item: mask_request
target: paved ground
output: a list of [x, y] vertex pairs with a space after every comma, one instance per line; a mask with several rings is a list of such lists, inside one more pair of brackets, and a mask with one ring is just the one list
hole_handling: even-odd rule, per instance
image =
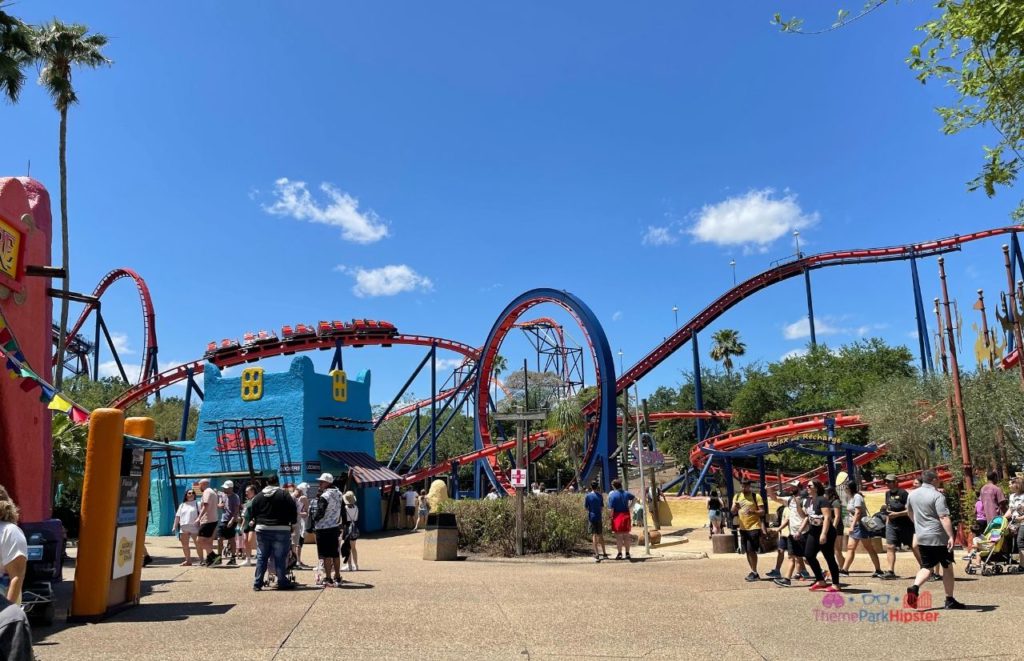
[[[40, 659], [169, 660], [229, 657], [248, 660], [317, 658], [516, 659], [537, 658], [774, 659], [898, 658], [902, 659], [1021, 658], [1024, 652], [1005, 631], [1019, 628], [1024, 606], [1024, 576], [959, 577], [957, 595], [976, 609], [964, 612], [934, 611], [936, 623], [829, 622], [816, 619], [816, 613], [888, 614], [893, 605], [863, 604], [863, 599], [903, 594], [907, 581], [885, 582], [867, 578], [868, 559], [857, 559], [845, 604], [838, 608], [824, 608], [821, 595], [802, 588], [781, 589], [768, 582], [745, 584], [746, 561], [734, 555], [696, 559], [708, 548], [704, 533], [695, 530], [690, 543], [654, 552], [660, 556], [641, 562], [642, 548], [633, 563], [579, 559], [431, 563], [420, 560], [422, 533], [359, 540], [361, 570], [343, 589], [253, 593], [249, 568], [179, 568], [180, 552], [172, 538], [152, 538], [148, 545], [158, 564], [143, 571], [145, 595], [140, 605], [98, 624], [38, 629], [36, 653]], [[902, 553], [896, 570], [907, 575], [912, 571], [912, 557]], [[300, 581], [313, 582], [311, 572], [300, 572]], [[774, 557], [761, 556], [762, 571]], [[935, 591], [935, 602], [941, 604], [941, 587]]]

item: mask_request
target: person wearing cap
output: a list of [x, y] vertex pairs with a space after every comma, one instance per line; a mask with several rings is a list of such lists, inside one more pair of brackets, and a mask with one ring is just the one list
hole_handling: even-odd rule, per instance
[[211, 566], [217, 556], [213, 549], [213, 541], [218, 525], [218, 496], [216, 491], [210, 487], [210, 479], [201, 477], [197, 484], [197, 493], [201, 494], [199, 506], [200, 510], [198, 519], [199, 529], [197, 534], [196, 545], [200, 553], [201, 566]]
[[737, 494], [731, 510], [732, 514], [738, 516], [739, 523], [741, 548], [745, 552], [750, 570], [745, 580], [749, 582], [754, 582], [760, 579], [757, 569], [758, 554], [760, 550], [761, 535], [766, 531], [763, 516], [763, 503], [759, 504], [757, 495], [752, 491], [750, 479], [743, 479], [741, 487], [741, 492]]
[[302, 562], [302, 548], [304, 544], [304, 538], [307, 530], [309, 510], [309, 499], [307, 495], [309, 483], [303, 482], [295, 486], [292, 495], [295, 500], [298, 513], [298, 523], [294, 532], [292, 541], [293, 547], [297, 559], [297, 566], [304, 569], [311, 568]]
[[884, 573], [883, 578], [889, 580], [898, 579], [895, 572], [896, 552], [896, 546], [910, 547], [918, 563], [920, 563], [919, 551], [913, 546], [914, 532], [914, 526], [907, 509], [909, 495], [907, 491], [899, 487], [896, 475], [891, 473], [885, 476], [886, 489], [885, 500], [887, 515], [885, 534], [888, 569]]
[[234, 491], [234, 482], [227, 479], [222, 485], [222, 496], [220, 500], [222, 511], [218, 528], [217, 553], [223, 559], [224, 543], [226, 539], [228, 558], [226, 565], [231, 566], [236, 565], [235, 553], [236, 549], [236, 528], [239, 521], [241, 502], [239, 497]]
[[295, 583], [288, 578], [288, 555], [291, 543], [291, 532], [297, 521], [297, 512], [294, 501], [287, 491], [277, 486], [276, 478], [271, 478], [270, 483], [252, 500], [251, 513], [255, 526], [257, 546], [257, 559], [253, 587], [254, 592], [262, 590], [269, 562], [272, 557], [277, 578], [277, 590], [295, 589]]
[[342, 494], [334, 484], [334, 476], [326, 471], [318, 478], [319, 492], [313, 522], [318, 558], [323, 564], [323, 587], [341, 586], [339, 540], [343, 513]]
[[349, 554], [347, 558], [347, 571], [358, 571], [358, 561], [356, 547], [356, 542], [359, 537], [358, 521], [359, 517], [359, 509], [356, 503], [356, 494], [351, 490], [344, 493], [343, 499], [345, 506], [343, 511], [344, 517], [343, 540], [349, 544]]
[[[790, 587], [794, 573], [799, 566], [799, 577], [806, 580], [810, 578], [804, 562], [804, 553], [805, 541], [803, 536], [807, 528], [807, 518], [803, 508], [799, 482], [794, 481], [789, 484], [788, 491], [789, 495], [782, 499], [770, 494], [770, 498], [784, 505], [779, 526], [776, 529], [779, 534], [779, 554], [775, 569], [765, 574], [781, 587]], [[790, 557], [785, 576], [780, 572], [784, 553]]]

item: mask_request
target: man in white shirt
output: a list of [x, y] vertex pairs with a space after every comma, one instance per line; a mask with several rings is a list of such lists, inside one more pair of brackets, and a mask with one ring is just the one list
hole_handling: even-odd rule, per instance
[[22, 588], [27, 566], [27, 558], [28, 552], [27, 541], [22, 531], [18, 526], [19, 510], [9, 496], [5, 488], [0, 484], [0, 576], [6, 575], [10, 578], [7, 593], [7, 600], [15, 604], [20, 604]]
[[411, 485], [405, 492], [404, 496], [406, 524], [404, 528], [411, 528], [416, 522], [416, 515], [417, 493]]

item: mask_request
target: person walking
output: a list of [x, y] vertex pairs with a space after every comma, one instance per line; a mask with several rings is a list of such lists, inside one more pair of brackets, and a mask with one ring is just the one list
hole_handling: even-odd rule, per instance
[[216, 491], [210, 487], [210, 480], [202, 477], [197, 484], [200, 495], [199, 516], [198, 520], [199, 528], [196, 540], [196, 544], [200, 552], [201, 566], [210, 566], [217, 557], [213, 550], [213, 541], [218, 525], [218, 496]]
[[613, 489], [608, 498], [608, 507], [611, 513], [612, 530], [615, 535], [617, 552], [615, 560], [623, 560], [623, 551], [625, 551], [625, 560], [631, 560], [630, 550], [631, 540], [630, 533], [631, 529], [630, 510], [630, 504], [636, 498], [633, 494], [623, 490], [621, 480], [617, 478], [612, 481]]
[[884, 574], [881, 569], [879, 559], [873, 543], [872, 537], [861, 523], [869, 515], [864, 497], [855, 481], [851, 480], [847, 482], [851, 498], [849, 504], [851, 515], [851, 529], [849, 533], [849, 542], [844, 564], [840, 571], [844, 575], [849, 575], [856, 554], [857, 546], [862, 547], [868, 554], [874, 567], [872, 578], [883, 578]]
[[790, 494], [783, 499], [775, 499], [784, 504], [783, 518], [778, 529], [785, 550], [789, 557], [789, 563], [784, 577], [780, 572], [781, 566], [777, 565], [774, 571], [765, 574], [772, 578], [773, 582], [781, 587], [790, 587], [794, 573], [799, 566], [799, 577], [804, 579], [811, 578], [806, 569], [804, 559], [804, 549], [806, 544], [804, 536], [807, 528], [807, 518], [803, 508], [803, 499], [800, 494], [800, 484], [794, 481], [790, 486]]
[[605, 547], [603, 535], [603, 518], [604, 500], [600, 490], [599, 482], [595, 479], [590, 486], [590, 490], [584, 499], [584, 506], [588, 514], [588, 527], [592, 537], [595, 561], [599, 563], [607, 554]]
[[713, 489], [707, 502], [708, 515], [710, 531], [710, 535], [720, 534], [722, 530], [723, 511], [724, 509], [718, 493], [717, 489]]
[[498, 500], [499, 497], [494, 486], [489, 484], [488, 488], [488, 492], [485, 497], [486, 500]]
[[752, 492], [752, 480], [744, 479], [741, 484], [741, 492], [737, 494], [730, 512], [738, 517], [741, 548], [745, 553], [751, 571], [744, 579], [749, 582], [761, 580], [757, 570], [758, 555], [760, 548], [761, 537], [765, 530], [763, 503], [759, 503], [757, 495]]
[[308, 485], [305, 481], [295, 486], [296, 487], [292, 495], [296, 502], [298, 517], [298, 523], [293, 534], [292, 544], [295, 555], [297, 561], [296, 566], [303, 569], [309, 569], [310, 567], [302, 562], [302, 550], [308, 522], [309, 510], [309, 499], [307, 495]]
[[430, 508], [426, 490], [421, 490], [418, 495], [415, 502], [416, 521], [413, 527], [413, 531], [417, 530], [421, 525], [425, 527], [427, 522], [427, 518]]
[[258, 493], [256, 485], [250, 483], [245, 490], [246, 500], [242, 508], [241, 521], [241, 529], [243, 536], [243, 547], [245, 556], [242, 565], [247, 566], [254, 563], [253, 554], [256, 550], [256, 541], [255, 524], [252, 517], [252, 506], [253, 500]]
[[218, 554], [223, 559], [224, 543], [227, 542], [227, 555], [228, 559], [225, 565], [232, 566], [236, 565], [235, 553], [236, 549], [236, 528], [239, 521], [241, 504], [239, 496], [234, 493], [234, 482], [228, 479], [222, 485], [222, 511], [218, 528]]
[[199, 551], [197, 536], [199, 529], [198, 519], [199, 515], [199, 508], [194, 491], [190, 489], [184, 494], [184, 499], [177, 509], [171, 533], [178, 533], [185, 560], [179, 566], [193, 566], [191, 554], [190, 541], [196, 540], [198, 561], [203, 561]]
[[845, 530], [847, 514], [841, 498], [836, 487], [830, 486], [826, 488], [826, 496], [832, 504], [836, 530], [835, 542], [831, 550], [835, 556], [838, 566], [842, 566], [845, 561], [843, 553], [843, 541], [845, 537]]
[[1007, 502], [1007, 498], [998, 484], [998, 474], [994, 471], [990, 471], [987, 476], [989, 481], [980, 489], [979, 497], [984, 509], [986, 524], [990, 525], [996, 517], [1002, 515]]
[[1024, 489], [1024, 477], [1017, 477], [1011, 481], [1011, 493], [1008, 499], [1008, 506], [1006, 516], [1010, 519], [1009, 528], [1010, 532], [1016, 542], [1019, 559], [1019, 570], [1024, 572], [1024, 524]]
[[924, 470], [921, 476], [922, 486], [911, 493], [908, 499], [907, 507], [915, 527], [918, 550], [920, 555], [919, 570], [912, 585], [907, 588], [906, 603], [910, 608], [917, 608], [920, 586], [931, 578], [933, 568], [937, 565], [942, 565], [942, 580], [945, 593], [945, 609], [962, 609], [966, 607], [954, 598], [954, 583], [953, 556], [954, 536], [950, 514], [945, 495], [939, 492], [936, 487], [938, 479], [935, 470]]
[[416, 525], [418, 521], [417, 507], [419, 495], [414, 488], [411, 486], [406, 489], [404, 496], [405, 502], [405, 513], [406, 521], [405, 528], [411, 528], [415, 530]]
[[252, 500], [251, 511], [255, 526], [257, 546], [257, 559], [253, 587], [254, 591], [262, 590], [269, 560], [273, 558], [278, 590], [290, 590], [295, 588], [295, 583], [288, 578], [288, 554], [290, 546], [292, 528], [297, 524], [297, 511], [294, 501], [287, 491], [278, 487], [273, 481]]
[[[821, 482], [814, 480], [809, 484], [809, 495], [804, 504], [804, 509], [807, 515], [808, 526], [805, 538], [804, 556], [813, 573], [815, 581], [809, 588], [813, 591], [826, 590], [832, 592], [840, 591], [840, 572], [833, 550], [836, 533], [835, 518], [836, 514], [831, 502], [825, 495], [825, 490]], [[831, 587], [826, 581], [817, 557], [819, 551], [823, 556], [830, 571]]]
[[909, 494], [906, 490], [899, 488], [896, 474], [888, 474], [885, 478], [887, 489], [885, 496], [886, 510], [887, 514], [885, 535], [887, 563], [888, 568], [882, 577], [887, 580], [894, 580], [899, 578], [895, 572], [896, 552], [897, 546], [907, 547], [911, 549], [918, 563], [920, 563], [919, 552], [913, 543], [914, 535], [914, 526], [907, 510], [907, 505]]
[[9, 495], [5, 487], [0, 484], [0, 577], [6, 576], [8, 580], [6, 595], [7, 600], [14, 604], [21, 604], [23, 585], [27, 569], [28, 553], [28, 546], [26, 538], [18, 523], [20, 511]]
[[347, 571], [358, 571], [358, 559], [356, 547], [356, 543], [360, 535], [358, 524], [359, 516], [359, 510], [355, 493], [351, 490], [346, 492], [343, 497], [344, 505], [344, 516], [345, 522], [342, 534], [343, 542], [348, 542]]
[[334, 484], [334, 475], [325, 472], [318, 478], [319, 486], [317, 505], [313, 519], [318, 559], [323, 565], [323, 587], [341, 586], [339, 540], [341, 533], [342, 511], [343, 504], [341, 492]]

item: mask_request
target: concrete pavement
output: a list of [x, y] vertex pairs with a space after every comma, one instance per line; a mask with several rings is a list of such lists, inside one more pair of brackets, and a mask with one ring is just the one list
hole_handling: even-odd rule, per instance
[[[739, 555], [700, 557], [706, 546], [704, 535], [697, 529], [687, 546], [655, 551], [657, 558], [642, 560], [642, 549], [634, 549], [634, 563], [574, 558], [495, 562], [428, 562], [421, 560], [422, 533], [406, 533], [359, 540], [361, 572], [347, 575], [344, 589], [252, 592], [250, 568], [179, 568], [180, 550], [173, 538], [151, 538], [148, 547], [158, 563], [143, 571], [145, 595], [140, 605], [97, 624], [40, 628], [36, 633], [38, 659], [171, 660], [228, 657], [250, 660], [327, 658], [508, 659], [538, 658], [771, 659], [817, 659], [894, 657], [904, 659], [1021, 658], [1022, 651], [1004, 631], [1017, 627], [1024, 608], [1024, 576], [964, 577], [958, 565], [957, 596], [981, 609], [962, 612], [937, 611], [937, 622], [894, 623], [881, 615], [902, 610], [898, 603], [909, 581], [881, 581], [868, 578], [869, 559], [858, 557], [843, 604], [823, 606], [823, 595], [800, 587], [781, 589], [766, 581], [748, 585], [746, 561]], [[909, 576], [913, 569], [912, 555], [901, 554], [896, 571]], [[941, 583], [929, 584], [936, 604], [942, 604]], [[774, 565], [774, 555], [760, 558], [762, 574]], [[840, 613], [859, 622], [828, 621], [830, 613]], [[312, 584], [312, 572], [299, 572], [299, 581]], [[315, 549], [308, 547], [304, 560], [312, 563]]]

